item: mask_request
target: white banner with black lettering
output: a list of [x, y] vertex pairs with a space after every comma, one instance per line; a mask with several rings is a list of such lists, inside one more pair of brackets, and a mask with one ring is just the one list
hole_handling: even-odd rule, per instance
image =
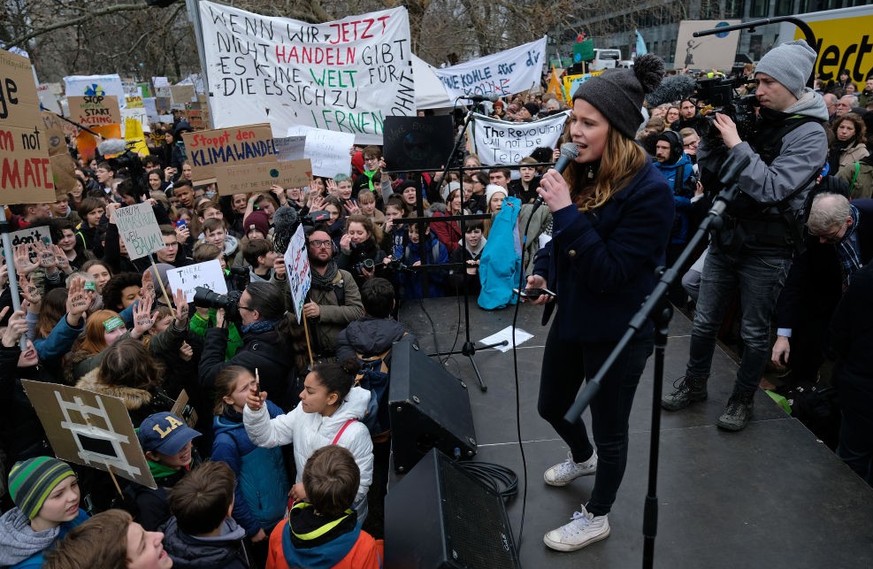
[[474, 151], [479, 157], [483, 165], [489, 166], [518, 164], [521, 159], [530, 155], [533, 150], [538, 147], [556, 148], [570, 111], [565, 111], [537, 121], [529, 122], [510, 122], [498, 120], [479, 114], [474, 114], [472, 133], [473, 137]]
[[545, 60], [546, 35], [542, 39], [446, 68], [434, 68], [433, 71], [441, 81], [451, 100], [464, 96], [496, 94], [502, 96], [523, 92], [540, 84]]
[[284, 136], [290, 126], [301, 125], [354, 134], [357, 144], [381, 144], [384, 120], [388, 116], [414, 116], [416, 112], [408, 13], [404, 7], [347, 17], [337, 21], [315, 24], [285, 18], [269, 17], [202, 0], [200, 5], [212, 117], [216, 128], [269, 122], [275, 135]]

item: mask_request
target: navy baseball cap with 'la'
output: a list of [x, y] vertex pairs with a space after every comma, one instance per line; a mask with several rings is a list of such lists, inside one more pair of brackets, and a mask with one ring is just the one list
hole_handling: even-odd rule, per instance
[[141, 424], [138, 431], [138, 438], [144, 452], [151, 451], [160, 453], [164, 455], [174, 455], [180, 452], [188, 442], [201, 435], [201, 433], [191, 428], [180, 418], [168, 412], [160, 412], [148, 416]]

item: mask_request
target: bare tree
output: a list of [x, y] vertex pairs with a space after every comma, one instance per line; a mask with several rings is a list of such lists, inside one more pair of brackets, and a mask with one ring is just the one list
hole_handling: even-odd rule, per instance
[[[146, 7], [145, 2], [127, 3], [112, 0], [1, 0], [5, 11], [0, 16], [0, 40], [8, 47], [21, 47], [30, 52], [41, 79], [45, 81], [59, 80], [63, 75], [118, 72], [124, 75], [144, 78], [166, 75], [177, 79], [200, 70], [193, 30], [188, 20], [184, 2], [178, 2], [167, 8]], [[248, 0], [229, 0], [229, 4], [242, 9], [272, 16], [280, 16], [316, 23], [342, 18], [346, 16], [403, 5], [408, 10], [413, 52], [435, 65], [453, 63], [488, 54], [539, 38], [561, 24], [564, 17], [578, 11], [578, 6], [568, 0], [494, 0], [484, 3], [467, 0]]]

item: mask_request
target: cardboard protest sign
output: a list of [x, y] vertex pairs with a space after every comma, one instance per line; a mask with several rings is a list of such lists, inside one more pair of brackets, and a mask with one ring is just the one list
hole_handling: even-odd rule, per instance
[[302, 126], [296, 126], [288, 129], [287, 136], [291, 137], [305, 135], [304, 157], [311, 160], [313, 175], [332, 178], [339, 174], [351, 175], [351, 163], [350, 150], [356, 138], [351, 134]]
[[96, 95], [94, 96], [72, 96], [68, 97], [70, 119], [86, 127], [121, 124], [121, 115], [119, 107], [118, 98], [113, 96], [106, 96]]
[[385, 123], [383, 155], [390, 170], [401, 168], [412, 170], [423, 169], [442, 169], [454, 145], [454, 129], [453, 120], [450, 115], [424, 117], [387, 117]]
[[182, 105], [183, 109], [185, 104], [196, 100], [196, 93], [195, 86], [186, 84], [187, 85], [174, 85], [170, 86], [171, 101], [173, 105]]
[[301, 223], [291, 239], [284, 255], [284, 259], [287, 271], [287, 277], [293, 302], [294, 312], [297, 316], [298, 324], [302, 319], [302, 308], [311, 285], [311, 272], [303, 227]]
[[202, 24], [205, 57], [203, 63], [208, 75], [211, 110], [216, 127], [269, 121], [278, 134], [297, 124], [353, 134], [357, 143], [381, 145], [384, 120], [386, 116], [412, 116], [417, 114], [408, 11], [405, 7], [349, 16], [339, 20], [317, 24], [286, 18], [264, 16], [222, 4], [203, 1], [198, 3]]
[[175, 416], [183, 419], [189, 427], [194, 428], [197, 426], [198, 415], [194, 407], [189, 402], [189, 397], [185, 389], [183, 389], [173, 406], [170, 412]]
[[140, 108], [144, 108], [144, 101], [143, 97], [139, 94], [133, 95], [126, 95], [125, 99], [126, 103], [126, 108], [129, 109]]
[[518, 164], [522, 158], [529, 156], [536, 147], [546, 147], [553, 148], [557, 145], [570, 111], [565, 111], [537, 121], [519, 123], [503, 121], [477, 114], [474, 115], [472, 134], [474, 143], [474, 152], [479, 156], [483, 166], [488, 166]]
[[134, 482], [153, 489], [157, 487], [152, 476], [129, 415], [122, 399], [59, 384], [27, 380], [21, 380], [25, 391], [42, 424], [51, 445], [57, 457], [68, 462], [88, 466], [112, 473]]
[[32, 226], [28, 228], [10, 233], [11, 246], [16, 247], [22, 245], [31, 245], [40, 242], [46, 244], [52, 244], [49, 226]]
[[261, 163], [243, 164], [235, 166], [222, 166], [216, 168], [219, 195], [230, 195], [238, 193], [261, 192], [269, 191], [271, 186], [275, 184], [284, 188], [303, 187], [308, 186], [311, 181], [312, 173], [310, 160], [279, 161], [272, 163]]
[[193, 182], [198, 185], [216, 182], [215, 167], [221, 165], [234, 165], [256, 163], [276, 163], [276, 157], [272, 131], [269, 124], [257, 124], [202, 131], [182, 133], [187, 155], [192, 167]]
[[490, 55], [482, 57], [449, 67], [433, 69], [434, 74], [438, 77], [452, 100], [464, 96], [496, 94], [502, 96], [513, 94], [528, 90], [540, 84], [542, 68], [545, 57], [546, 43], [547, 37], [543, 35], [541, 39]]
[[727, 32], [694, 38], [693, 32], [739, 24], [741, 20], [725, 19], [727, 20], [684, 20], [680, 21], [675, 45], [674, 68], [711, 69], [730, 69], [734, 62], [740, 34]]
[[0, 50], [0, 157], [0, 204], [44, 203], [56, 201], [55, 191], [48, 151], [48, 144], [39, 104], [39, 100], [30, 61], [24, 57]]
[[41, 113], [48, 145], [48, 150], [57, 200], [63, 199], [74, 190], [79, 182], [75, 175], [77, 165], [69, 153], [66, 143], [64, 129], [64, 124], [55, 113], [47, 111]]
[[167, 271], [169, 289], [174, 291], [180, 289], [184, 292], [187, 302], [192, 302], [195, 294], [195, 287], [204, 287], [220, 294], [227, 294], [227, 288], [223, 270], [221, 268], [220, 263], [217, 259], [205, 262], [198, 263]]
[[58, 113], [62, 113], [61, 98], [61, 94], [62, 92], [60, 83], [42, 83], [37, 86], [37, 90], [40, 103], [44, 109]]
[[115, 211], [115, 219], [119, 233], [124, 243], [131, 260], [135, 260], [158, 251], [164, 247], [161, 231], [157, 223], [151, 204], [147, 202], [124, 207]]

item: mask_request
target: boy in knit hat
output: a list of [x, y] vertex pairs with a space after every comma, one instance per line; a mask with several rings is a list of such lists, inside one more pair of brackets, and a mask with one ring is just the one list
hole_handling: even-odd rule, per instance
[[[742, 307], [741, 332], [745, 344], [733, 392], [716, 426], [729, 431], [741, 431], [751, 419], [754, 395], [767, 362], [771, 357], [769, 334], [771, 317], [793, 257], [802, 240], [803, 220], [800, 215], [827, 156], [827, 139], [823, 125], [828, 119], [827, 107], [821, 96], [806, 85], [816, 59], [816, 52], [803, 40], [781, 44], [767, 53], [756, 66], [755, 79], [759, 82], [755, 94], [760, 104], [760, 117], [748, 141], [742, 140], [733, 119], [722, 113], [715, 114], [713, 134], [704, 138], [697, 152], [702, 182], [707, 191], [719, 190], [717, 172], [738, 168], [738, 175], [734, 181], [740, 190], [729, 202], [724, 228], [712, 240], [703, 271], [686, 372], [674, 391], [663, 396], [661, 404], [665, 410], [676, 411], [707, 398], [707, 383], [717, 334], [734, 290], [739, 290]], [[783, 336], [772, 352], [773, 360], [787, 360], [788, 338]]]
[[44, 553], [50, 549], [72, 529], [86, 520], [88, 516], [79, 506], [80, 494], [76, 475], [66, 462], [49, 457], [41, 456], [16, 463], [10, 473], [8, 483], [10, 495], [16, 506], [0, 517], [0, 566], [10, 566], [16, 569], [42, 567]]

